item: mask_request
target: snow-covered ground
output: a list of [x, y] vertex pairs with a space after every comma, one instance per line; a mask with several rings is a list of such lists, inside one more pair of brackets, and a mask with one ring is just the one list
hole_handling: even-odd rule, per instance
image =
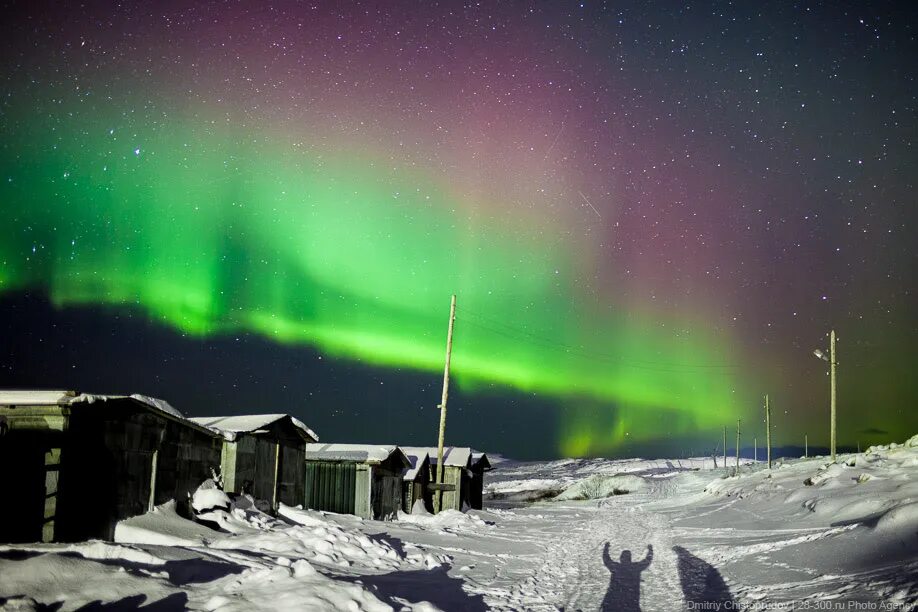
[[[770, 472], [761, 464], [744, 463], [738, 476], [724, 477], [723, 464], [715, 470], [710, 460], [571, 460], [536, 463], [502, 462], [486, 479], [494, 505], [483, 511], [401, 515], [398, 521], [380, 522], [284, 507], [276, 520], [246, 503], [202, 514], [214, 528], [179, 517], [171, 503], [119, 524], [115, 542], [0, 546], [0, 610], [120, 609], [269, 610], [732, 610], [740, 609], [911, 610], [918, 608], [918, 435], [904, 445], [872, 448], [861, 454], [843, 455], [832, 465], [825, 457], [778, 462]], [[218, 492], [203, 489], [199, 507], [226, 505]]]

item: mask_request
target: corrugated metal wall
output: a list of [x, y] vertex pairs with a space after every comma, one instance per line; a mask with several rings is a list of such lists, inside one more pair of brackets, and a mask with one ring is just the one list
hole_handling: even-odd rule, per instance
[[306, 508], [346, 514], [354, 514], [355, 506], [356, 474], [356, 464], [343, 462], [307, 461], [306, 466]]

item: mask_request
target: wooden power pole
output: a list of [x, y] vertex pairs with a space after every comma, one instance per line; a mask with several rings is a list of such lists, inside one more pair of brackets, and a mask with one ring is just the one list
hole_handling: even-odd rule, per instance
[[757, 437], [754, 437], [754, 462], [758, 463], [757, 462]]
[[808, 434], [805, 434], [805, 458], [808, 458]]
[[723, 456], [725, 472], [729, 475], [729, 469], [727, 463], [726, 430], [726, 425], [723, 428]]
[[740, 441], [741, 437], [740, 432], [740, 426], [741, 420], [738, 419], [737, 422], [736, 445], [736, 475], [738, 476], [740, 461]]
[[[444, 439], [446, 419], [452, 342], [455, 318], [456, 300], [456, 296], [452, 295], [451, 299], [448, 329], [446, 354], [442, 395], [440, 407], [440, 418], [439, 427], [437, 463], [437, 483], [443, 484], [443, 475], [444, 471], [443, 460]], [[442, 489], [439, 495], [442, 503]]]
[[770, 416], [770, 407], [768, 393], [765, 396], [765, 411], [766, 433], [767, 461], [769, 470], [772, 466], [771, 451], [771, 439]]
[[831, 455], [832, 462], [836, 462], [836, 370], [837, 366], [836, 355], [836, 335], [834, 330], [830, 331], [830, 378], [831, 390], [830, 394], [831, 414], [830, 420], [831, 422], [831, 433], [830, 437]]

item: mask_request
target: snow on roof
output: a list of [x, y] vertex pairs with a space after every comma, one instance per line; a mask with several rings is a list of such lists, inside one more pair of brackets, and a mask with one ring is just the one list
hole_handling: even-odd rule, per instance
[[60, 405], [69, 403], [76, 395], [75, 391], [57, 390], [0, 390], [0, 404], [7, 405]]
[[412, 450], [404, 448], [402, 449], [409, 461], [410, 467], [403, 471], [403, 479], [406, 480], [413, 481], [418, 474], [420, 468], [429, 456], [425, 449], [416, 449]]
[[316, 433], [307, 426], [303, 422], [296, 418], [291, 416], [290, 418], [294, 425], [304, 431], [317, 442], [320, 440]]
[[161, 399], [139, 394], [132, 394], [130, 397], [135, 400], [139, 401], [178, 418], [185, 418], [183, 414], [166, 401]]
[[[471, 449], [468, 447], [460, 447], [444, 446], [444, 465], [451, 467], [468, 467], [471, 456]], [[431, 465], [437, 465], [438, 447], [401, 447], [406, 454], [416, 453], [415, 454], [425, 453], [429, 454]]]
[[480, 465], [484, 470], [492, 469], [491, 463], [486, 453], [483, 452], [473, 451], [471, 457], [472, 465]]
[[399, 446], [391, 445], [349, 444], [331, 444], [311, 443], [306, 445], [305, 460], [352, 461], [370, 463], [380, 463], [389, 458], [393, 453], [401, 452]]
[[93, 404], [97, 401], [106, 401], [116, 399], [133, 399], [177, 418], [184, 418], [183, 414], [164, 400], [139, 394], [134, 394], [130, 396], [120, 395], [77, 393], [73, 391], [53, 390], [7, 390], [0, 392], [0, 404], [11, 405], [69, 405], [81, 403]]
[[[285, 414], [257, 414], [255, 415], [219, 416], [211, 417], [196, 417], [188, 419], [209, 428], [232, 434], [245, 433], [252, 433], [262, 429], [275, 422], [289, 416]], [[315, 440], [319, 440], [316, 434], [301, 421], [293, 417], [289, 417], [293, 425]]]

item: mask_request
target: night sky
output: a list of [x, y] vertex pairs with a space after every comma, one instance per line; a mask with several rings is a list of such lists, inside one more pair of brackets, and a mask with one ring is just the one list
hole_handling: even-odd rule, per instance
[[0, 385], [158, 395], [189, 415], [285, 412], [301, 417], [326, 441], [435, 444], [450, 294], [458, 296], [447, 441], [519, 457], [709, 453], [724, 427], [743, 419], [744, 445], [763, 444], [762, 395], [771, 394], [777, 445], [827, 445], [829, 388], [826, 364], [812, 356], [834, 326], [839, 336], [839, 445], [900, 441], [918, 431], [918, 323], [916, 230], [918, 10], [912, 2], [885, 3], [407, 2], [364, 3], [4, 3], [0, 59]]

